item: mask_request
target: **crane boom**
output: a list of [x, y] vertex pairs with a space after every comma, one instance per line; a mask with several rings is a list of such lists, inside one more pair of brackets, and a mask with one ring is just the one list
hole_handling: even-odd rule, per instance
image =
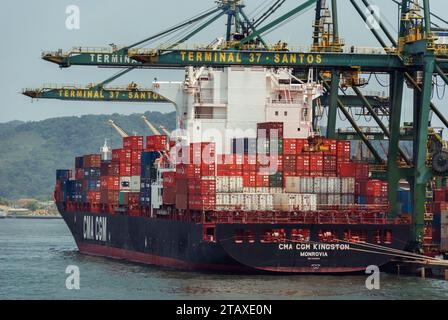
[[168, 100], [159, 94], [148, 88], [140, 88], [134, 84], [130, 84], [129, 86], [121, 87], [108, 87], [91, 86], [87, 87], [67, 86], [45, 86], [39, 89], [26, 89], [22, 92], [24, 95], [34, 99], [54, 99], [63, 100], [86, 101], [97, 101], [120, 102], [139, 102], [162, 103], [171, 103]]
[[109, 125], [116, 130], [121, 137], [126, 138], [124, 137], [129, 137], [129, 135], [119, 126], [112, 120], [110, 119], [108, 122]]
[[161, 125], [159, 126], [162, 131], [168, 136], [172, 135], [171, 134], [163, 125]]
[[161, 134], [153, 124], [148, 120], [146, 116], [142, 116], [142, 118], [145, 123], [148, 127], [153, 133], [155, 135], [161, 135]]

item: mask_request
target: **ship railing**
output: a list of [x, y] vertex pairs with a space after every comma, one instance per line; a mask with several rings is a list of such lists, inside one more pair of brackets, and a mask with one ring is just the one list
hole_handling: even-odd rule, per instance
[[283, 99], [284, 98], [279, 99], [271, 98], [267, 98], [267, 101], [268, 105], [295, 105], [302, 104], [304, 101], [304, 99]]
[[84, 47], [80, 46], [82, 47], [74, 47], [72, 48], [68, 51], [56, 50], [58, 51], [44, 51], [42, 52], [42, 56], [54, 56], [61, 57], [68, 56], [72, 54], [86, 54], [90, 53], [97, 54], [111, 54], [117, 51], [118, 50], [125, 48], [124, 46], [120, 46], [100, 47]]
[[200, 97], [195, 100], [195, 104], [200, 104], [198, 105], [205, 104], [212, 104], [221, 105], [225, 105], [228, 103], [227, 99], [222, 99], [208, 98], [204, 98]]
[[[82, 85], [73, 83], [69, 84], [61, 84], [49, 83], [45, 83], [41, 89], [69, 89], [86, 90], [94, 88], [97, 84], [93, 84]], [[120, 86], [114, 85], [116, 86], [103, 86], [102, 88], [106, 90], [125, 91], [151, 91], [155, 90], [153, 88], [145, 87], [136, 87], [128, 85], [126, 86], [124, 85]]]
[[212, 219], [217, 223], [227, 224], [242, 223], [240, 224], [263, 223], [269, 224], [276, 223], [283, 224], [292, 223], [319, 224], [387, 224], [408, 223], [409, 219], [400, 220], [394, 219], [388, 219], [387, 215], [388, 207], [380, 205], [370, 206], [369, 210], [363, 211], [352, 209], [336, 209], [332, 211], [328, 210], [320, 211], [310, 211], [278, 212], [272, 211], [268, 212], [264, 211], [253, 211], [249, 212], [239, 211], [220, 211], [213, 214]]

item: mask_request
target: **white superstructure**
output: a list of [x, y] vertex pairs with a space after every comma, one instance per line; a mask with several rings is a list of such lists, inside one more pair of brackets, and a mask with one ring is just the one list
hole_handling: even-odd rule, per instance
[[186, 138], [188, 142], [214, 141], [219, 154], [229, 152], [228, 145], [232, 138], [256, 138], [257, 123], [268, 122], [284, 122], [284, 138], [307, 138], [314, 134], [312, 123], [313, 117], [312, 101], [322, 95], [322, 86], [312, 80], [312, 72], [306, 84], [294, 77], [289, 69], [268, 69], [261, 67], [250, 67], [234, 66], [220, 69], [204, 68], [187, 68], [186, 73], [186, 80], [182, 82], [158, 82], [154, 84], [154, 90], [174, 103], [177, 111], [177, 127], [184, 131], [176, 133]]

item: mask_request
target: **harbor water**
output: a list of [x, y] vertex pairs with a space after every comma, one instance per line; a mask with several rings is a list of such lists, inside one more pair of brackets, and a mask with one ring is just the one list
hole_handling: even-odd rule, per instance
[[[85, 256], [79, 253], [68, 229], [62, 219], [52, 220], [20, 219], [0, 219], [0, 299], [231, 299], [241, 300], [246, 299], [385, 299], [448, 299], [448, 281], [381, 274], [379, 290], [368, 290], [365, 284], [367, 275], [345, 276], [338, 275], [328, 276], [300, 275], [289, 276], [279, 275], [238, 275], [179, 271], [135, 264], [98, 257]], [[67, 266], [78, 266], [80, 275], [80, 290], [70, 290], [66, 288]]]

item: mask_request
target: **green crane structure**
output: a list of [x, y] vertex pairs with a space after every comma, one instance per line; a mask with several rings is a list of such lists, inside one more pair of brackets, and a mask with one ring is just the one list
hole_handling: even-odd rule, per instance
[[[398, 4], [400, 23], [398, 35], [392, 35], [380, 18], [372, 16], [379, 27], [370, 30], [383, 49], [362, 51], [354, 47], [344, 51], [344, 44], [339, 33], [338, 0], [332, 0], [329, 8], [325, 0], [304, 0], [296, 7], [270, 22], [264, 23], [285, 1], [276, 1], [260, 18], [251, 20], [244, 10], [244, 6], [240, 0], [220, 0], [217, 7], [167, 30], [129, 46], [93, 49], [77, 48], [67, 51], [44, 52], [42, 58], [65, 68], [73, 66], [90, 66], [116, 68], [126, 68], [123, 73], [142, 68], [165, 68], [182, 69], [186, 67], [222, 67], [236, 65], [276, 68], [293, 68], [296, 74], [303, 74], [311, 68], [317, 70], [327, 92], [322, 100], [328, 109], [327, 136], [331, 138], [349, 137], [336, 131], [336, 119], [339, 109], [355, 130], [350, 137], [362, 140], [378, 163], [386, 166], [389, 189], [390, 215], [394, 217], [398, 215], [397, 200], [398, 181], [404, 178], [410, 182], [413, 202], [413, 243], [418, 249], [423, 240], [426, 193], [427, 183], [435, 174], [428, 162], [427, 155], [428, 130], [431, 110], [448, 128], [448, 121], [436, 106], [431, 102], [433, 76], [440, 76], [448, 85], [448, 50], [436, 42], [435, 31], [445, 30], [431, 21], [432, 17], [442, 20], [430, 12], [430, 0], [422, 0], [422, 6], [414, 0], [392, 0]], [[285, 43], [270, 45], [263, 39], [263, 35], [294, 17], [315, 5], [316, 15], [313, 24], [313, 41], [311, 49], [291, 48]], [[359, 106], [374, 119], [380, 129], [379, 134], [389, 139], [387, 161], [382, 159], [372, 144], [371, 139], [352, 116], [348, 106]], [[227, 14], [226, 40], [216, 46], [209, 45], [193, 47], [184, 44], [189, 38]], [[376, 96], [364, 96], [359, 87], [367, 84], [360, 75], [385, 74], [390, 79], [389, 97], [386, 102], [379, 102]], [[414, 130], [405, 137], [400, 132], [404, 85], [406, 84], [414, 90], [413, 100]], [[161, 39], [193, 23], [197, 27], [177, 41], [149, 48], [136, 48], [142, 44]], [[367, 22], [373, 18], [366, 16], [362, 7], [369, 8], [369, 0], [348, 0], [362, 19]], [[56, 90], [26, 91], [27, 96], [46, 98], [56, 97], [61, 92]], [[413, 153], [411, 157], [400, 149], [400, 140], [413, 140]], [[353, 87], [354, 95], [340, 94], [342, 88]], [[385, 111], [388, 120], [385, 125], [377, 114]], [[93, 88], [109, 93], [100, 84]], [[63, 90], [64, 96], [59, 98], [70, 100], [70, 92], [68, 99]], [[85, 100], [80, 92], [79, 100]]]

